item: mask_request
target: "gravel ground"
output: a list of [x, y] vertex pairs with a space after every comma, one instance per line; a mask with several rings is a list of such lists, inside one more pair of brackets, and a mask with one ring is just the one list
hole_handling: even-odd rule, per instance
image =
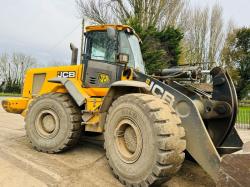
[[[71, 150], [61, 154], [52, 155], [48, 154], [40, 153], [32, 149], [25, 135], [23, 118], [18, 115], [9, 114], [5, 112], [0, 107], [0, 186], [47, 186], [78, 186], [91, 187], [100, 186], [104, 187], [117, 186], [122, 186], [113, 176], [109, 168], [105, 157], [105, 153], [102, 147], [95, 144], [84, 141], [81, 141], [77, 147]], [[186, 160], [183, 166], [179, 173], [163, 186], [175, 187], [204, 186], [210, 187], [215, 186], [210, 177], [196, 164]], [[240, 134], [244, 137], [245, 141], [250, 141], [249, 131], [240, 131]]]

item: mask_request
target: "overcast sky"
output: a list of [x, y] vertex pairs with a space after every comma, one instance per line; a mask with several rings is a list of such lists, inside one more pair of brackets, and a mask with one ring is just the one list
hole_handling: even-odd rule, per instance
[[[70, 57], [71, 53], [69, 49], [69, 43], [73, 42], [79, 47], [80, 45], [81, 21], [78, 17], [75, 7], [74, 0], [0, 0], [0, 54], [4, 52], [12, 53], [13, 52], [20, 52], [31, 55], [37, 59], [40, 64], [47, 63], [53, 61], [70, 62]], [[203, 6], [207, 5], [211, 6], [218, 1], [224, 9], [224, 16], [225, 20], [233, 19], [237, 26], [250, 26], [250, 0], [191, 0], [192, 6]]]

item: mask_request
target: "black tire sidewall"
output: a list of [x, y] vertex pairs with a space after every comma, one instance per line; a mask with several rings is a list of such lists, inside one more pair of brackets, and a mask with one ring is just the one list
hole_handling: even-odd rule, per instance
[[[35, 102], [33, 106], [29, 109], [28, 115], [26, 119], [26, 128], [27, 134], [31, 141], [33, 145], [39, 149], [39, 147], [43, 147], [42, 148], [47, 150], [48, 151], [53, 150], [57, 147], [59, 147], [64, 143], [66, 138], [68, 137], [69, 127], [70, 120], [67, 112], [61, 103], [54, 99], [50, 98], [44, 98]], [[57, 114], [59, 121], [59, 128], [58, 132], [56, 136], [50, 139], [47, 139], [39, 135], [39, 134], [36, 129], [35, 125], [35, 121], [40, 112], [44, 110], [51, 110]]]
[[[152, 171], [157, 159], [155, 154], [156, 152], [157, 146], [155, 129], [152, 126], [153, 123], [148, 112], [144, 110], [140, 104], [128, 103], [125, 101], [120, 103], [116, 106], [111, 111], [109, 120], [106, 125], [105, 132], [105, 145], [108, 157], [110, 161], [113, 168], [119, 176], [121, 176], [128, 181], [135, 182], [139, 182], [145, 179]], [[115, 145], [115, 137], [114, 135], [115, 129], [120, 121], [128, 118], [135, 122], [140, 129], [143, 142], [143, 146], [141, 154], [139, 158], [135, 163], [131, 164], [125, 163], [118, 155], [118, 151]]]

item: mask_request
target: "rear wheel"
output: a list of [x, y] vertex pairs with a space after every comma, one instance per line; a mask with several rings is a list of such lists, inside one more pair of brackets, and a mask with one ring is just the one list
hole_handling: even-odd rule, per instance
[[124, 185], [131, 186], [148, 186], [162, 183], [166, 181], [179, 170], [183, 161], [185, 156], [184, 151], [186, 147], [186, 142], [184, 139], [185, 134], [184, 130], [180, 125], [180, 120], [171, 107], [166, 102], [151, 95], [139, 94], [129, 94], [120, 97], [114, 102], [109, 110], [105, 127], [105, 132], [104, 136], [106, 153], [109, 164], [115, 175]]
[[30, 105], [25, 119], [26, 123], [25, 127], [27, 135], [33, 146], [33, 147], [39, 151], [50, 153], [55, 153], [60, 152], [67, 149], [71, 147], [77, 143], [80, 136], [81, 128], [80, 130], [81, 120], [81, 113], [76, 104], [68, 94], [53, 93], [47, 94], [37, 98]]

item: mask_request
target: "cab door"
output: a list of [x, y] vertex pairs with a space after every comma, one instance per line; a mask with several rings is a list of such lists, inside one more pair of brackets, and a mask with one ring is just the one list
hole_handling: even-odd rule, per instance
[[116, 58], [118, 51], [118, 40], [109, 38], [106, 31], [96, 31], [87, 33], [87, 42], [86, 53], [84, 61], [84, 87], [88, 87], [105, 88], [109, 87], [114, 82], [120, 80], [121, 76], [122, 67], [116, 63]]

